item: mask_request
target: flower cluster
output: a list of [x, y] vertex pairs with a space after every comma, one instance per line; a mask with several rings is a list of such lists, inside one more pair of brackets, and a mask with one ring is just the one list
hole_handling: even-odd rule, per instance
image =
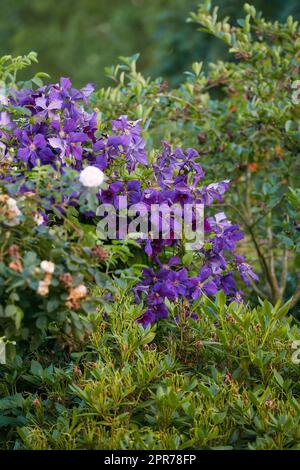
[[[105, 134], [98, 135], [97, 116], [95, 111], [87, 112], [88, 98], [94, 90], [94, 85], [89, 84], [80, 90], [73, 88], [69, 78], [61, 78], [59, 83], [41, 87], [37, 90], [27, 89], [11, 92], [10, 96], [1, 102], [0, 127], [1, 154], [23, 165], [27, 169], [33, 168], [38, 164], [43, 165], [48, 164], [58, 167], [70, 166], [80, 171], [85, 165], [91, 165], [103, 171], [111, 163], [122, 156], [128, 163], [128, 167], [133, 170], [137, 162], [146, 163], [147, 159], [144, 142], [140, 135], [141, 130], [137, 122], [129, 122], [124, 115], [112, 122], [113, 135], [109, 136]], [[25, 111], [25, 117], [15, 112], [20, 109]]]
[[11, 269], [16, 272], [23, 272], [23, 267], [21, 259], [21, 255], [19, 249], [20, 248], [16, 245], [11, 245], [8, 250], [8, 254], [10, 258], [9, 267]]
[[[239, 226], [231, 223], [223, 212], [204, 218], [205, 244], [193, 256], [193, 260], [189, 269], [183, 266], [182, 256], [170, 256], [171, 253], [180, 253], [183, 241], [176, 238], [176, 220], [173, 220], [169, 238], [163, 238], [162, 220], [164, 216], [164, 206], [166, 211], [175, 205], [181, 209], [187, 204], [202, 204], [208, 209], [215, 201], [222, 202], [224, 194], [230, 186], [228, 180], [201, 186], [200, 182], [205, 175], [199, 160], [199, 154], [193, 149], [189, 149], [185, 152], [178, 148], [173, 151], [168, 143], [164, 143], [164, 150], [157, 158], [153, 170], [153, 179], [150, 185], [143, 186], [140, 180], [131, 179], [127, 181], [113, 180], [106, 189], [99, 194], [99, 201], [113, 205], [118, 208], [119, 196], [126, 195], [130, 204], [142, 203], [151, 213], [151, 204], [159, 204], [162, 209], [160, 216], [156, 219], [156, 232], [159, 236], [154, 239], [148, 238], [145, 242], [141, 237], [139, 240], [153, 267], [142, 270], [143, 278], [134, 290], [137, 303], [143, 297], [148, 307], [140, 320], [145, 326], [169, 315], [165, 300], [179, 303], [184, 301], [191, 304], [203, 294], [212, 296], [222, 289], [230, 299], [238, 301], [242, 300], [242, 294], [237, 285], [235, 278], [235, 272], [239, 273], [243, 281], [249, 284], [250, 279], [257, 280], [257, 276], [241, 256], [235, 254], [236, 243], [243, 238], [243, 233], [239, 230]], [[193, 212], [191, 221], [194, 226], [196, 216]]]
[[55, 269], [55, 265], [52, 261], [43, 260], [40, 264], [41, 269], [44, 274], [44, 278], [40, 281], [38, 286], [37, 293], [42, 296], [47, 296], [49, 293], [49, 287], [51, 283], [53, 274]]
[[[168, 310], [164, 301], [167, 299], [171, 302], [176, 302], [182, 306], [187, 303], [189, 306], [203, 295], [212, 296], [216, 294], [219, 290], [223, 290], [231, 300], [240, 301], [243, 293], [237, 288], [237, 284], [234, 278], [234, 270], [233, 265], [229, 269], [226, 262], [222, 267], [219, 262], [212, 262], [208, 255], [208, 259], [203, 266], [191, 275], [187, 269], [180, 267], [182, 263], [180, 257], [170, 257], [167, 263], [163, 264], [160, 263], [159, 269], [145, 268], [142, 273], [143, 277], [142, 281], [134, 288], [136, 302], [140, 302], [141, 295], [145, 295], [145, 300], [147, 304], [147, 309], [139, 320], [145, 326], [168, 316]], [[257, 281], [257, 277], [248, 264], [242, 263], [241, 269], [243, 269], [243, 280], [249, 284], [249, 277]]]
[[20, 222], [20, 218], [22, 214], [17, 205], [17, 204], [16, 200], [12, 198], [7, 195], [1, 195], [0, 193], [0, 212], [1, 220], [3, 221], [4, 225], [11, 227], [18, 225]]

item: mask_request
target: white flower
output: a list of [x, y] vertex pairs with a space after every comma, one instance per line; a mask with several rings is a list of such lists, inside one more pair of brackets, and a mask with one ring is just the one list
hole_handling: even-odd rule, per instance
[[45, 272], [49, 274], [53, 274], [53, 273], [55, 269], [55, 265], [54, 263], [50, 261], [45, 260], [40, 263], [40, 265], [41, 269]]
[[79, 285], [73, 289], [73, 294], [78, 297], [81, 298], [85, 298], [88, 292], [88, 291], [85, 285], [81, 284]]
[[42, 296], [44, 296], [48, 295], [49, 291], [49, 287], [48, 283], [44, 281], [40, 281], [38, 287], [37, 293]]
[[88, 187], [97, 187], [101, 185], [103, 183], [105, 174], [98, 168], [94, 166], [87, 166], [80, 174], [79, 180], [82, 184], [83, 186]]
[[9, 197], [7, 201], [6, 202], [6, 209], [7, 209], [6, 213], [7, 219], [5, 222], [6, 225], [12, 227], [17, 225], [20, 223], [19, 218], [22, 214], [17, 205], [16, 201], [12, 198]]
[[39, 226], [43, 224], [44, 222], [44, 217], [41, 215], [43, 214], [37, 213], [34, 214], [34, 219], [37, 225]]
[[10, 197], [9, 197], [6, 203], [8, 207], [8, 209], [13, 211], [17, 214], [15, 215], [17, 216], [21, 215], [21, 213], [17, 206], [17, 204], [16, 200]]

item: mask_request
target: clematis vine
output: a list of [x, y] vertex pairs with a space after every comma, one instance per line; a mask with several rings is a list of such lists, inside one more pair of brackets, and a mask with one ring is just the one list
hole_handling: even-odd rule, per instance
[[[169, 142], [163, 142], [161, 152], [156, 157], [153, 165], [149, 167], [146, 146], [139, 120], [129, 121], [125, 114], [112, 121], [110, 131], [101, 127], [96, 112], [92, 109], [90, 97], [95, 87], [91, 83], [79, 90], [74, 88], [69, 78], [61, 78], [60, 82], [35, 89], [12, 90], [9, 95], [1, 100], [0, 127], [0, 155], [11, 167], [18, 169], [20, 192], [25, 193], [27, 189], [26, 172], [40, 165], [46, 165], [63, 177], [70, 167], [77, 175], [65, 194], [61, 194], [61, 213], [67, 205], [80, 206], [86, 194], [98, 204], [109, 204], [118, 212], [120, 208], [120, 199], [125, 197], [129, 205], [143, 204], [149, 214], [153, 205], [160, 205], [161, 211], [153, 221], [148, 215], [145, 233], [135, 232], [137, 242], [147, 259], [148, 268], [143, 269], [140, 280], [134, 288], [135, 302], [144, 302], [145, 308], [139, 321], [145, 326], [168, 316], [167, 301], [182, 305], [189, 316], [186, 305], [191, 305], [203, 296], [213, 296], [220, 290], [224, 291], [229, 300], [241, 301], [242, 293], [239, 288], [238, 277], [245, 283], [256, 281], [257, 277], [252, 268], [236, 251], [236, 245], [244, 237], [238, 225], [231, 223], [223, 212], [214, 213], [213, 205], [223, 201], [230, 184], [229, 180], [204, 183], [205, 175], [198, 152], [194, 149], [173, 148]], [[184, 243], [177, 237], [180, 215], [187, 205], [205, 205], [205, 215], [203, 224], [205, 243], [189, 256], [187, 263]], [[47, 225], [53, 201], [53, 195], [35, 216], [37, 225]], [[83, 214], [92, 221], [95, 214], [95, 209], [84, 206]], [[170, 225], [167, 238], [164, 223], [172, 207], [174, 211], [170, 217]], [[190, 212], [193, 231], [197, 228], [196, 210]], [[16, 207], [12, 207], [12, 221], [18, 221], [20, 214]], [[77, 305], [76, 291], [69, 299], [70, 305]], [[49, 285], [41, 284], [40, 293], [44, 296]], [[130, 225], [133, 216], [129, 215], [126, 220]], [[116, 230], [116, 238], [120, 237], [120, 231]], [[20, 109], [26, 110], [20, 118]], [[97, 188], [94, 192], [88, 188]]]

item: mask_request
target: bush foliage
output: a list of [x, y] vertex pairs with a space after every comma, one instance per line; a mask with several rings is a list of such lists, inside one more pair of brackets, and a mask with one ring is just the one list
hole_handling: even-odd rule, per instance
[[225, 306], [225, 298], [220, 294], [214, 303], [207, 298], [198, 311], [199, 321], [184, 318], [165, 322], [151, 329], [144, 329], [133, 320], [140, 315], [140, 308], [133, 305], [133, 298], [119, 286], [116, 301], [102, 309], [95, 321], [97, 327], [86, 343], [84, 351], [65, 354], [54, 348], [52, 355], [34, 354], [23, 359], [19, 357], [1, 372], [0, 425], [2, 429], [2, 446], [18, 449], [155, 449], [299, 449], [300, 416], [299, 397], [299, 365], [292, 361], [294, 339], [299, 339], [299, 328], [291, 324], [291, 318], [286, 318], [287, 307], [273, 307], [266, 301], [254, 310], [234, 303]]

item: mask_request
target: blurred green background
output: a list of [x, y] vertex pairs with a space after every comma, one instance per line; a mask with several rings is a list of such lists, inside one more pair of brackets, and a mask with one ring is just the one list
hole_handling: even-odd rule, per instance
[[[0, 24], [0, 54], [22, 55], [32, 50], [38, 52], [39, 62], [34, 71], [46, 71], [54, 81], [60, 76], [71, 76], [75, 85], [79, 86], [87, 82], [94, 82], [99, 86], [107, 84], [104, 67], [118, 63], [118, 56], [129, 56], [137, 52], [141, 53], [140, 70], [153, 77], [162, 76], [174, 84], [180, 82], [184, 71], [189, 69], [191, 63], [196, 60], [212, 61], [217, 58], [223, 58], [225, 53], [222, 44], [208, 36], [196, 31], [195, 25], [185, 22], [189, 12], [197, 7], [198, 0], [17, 0], [0, 0], [1, 9]], [[300, 18], [300, 0], [254, 0], [250, 2], [268, 18], [281, 20], [291, 14], [296, 18]], [[222, 16], [230, 15], [233, 19], [243, 16], [242, 6], [245, 0], [218, 0], [214, 3], [220, 6]]]

